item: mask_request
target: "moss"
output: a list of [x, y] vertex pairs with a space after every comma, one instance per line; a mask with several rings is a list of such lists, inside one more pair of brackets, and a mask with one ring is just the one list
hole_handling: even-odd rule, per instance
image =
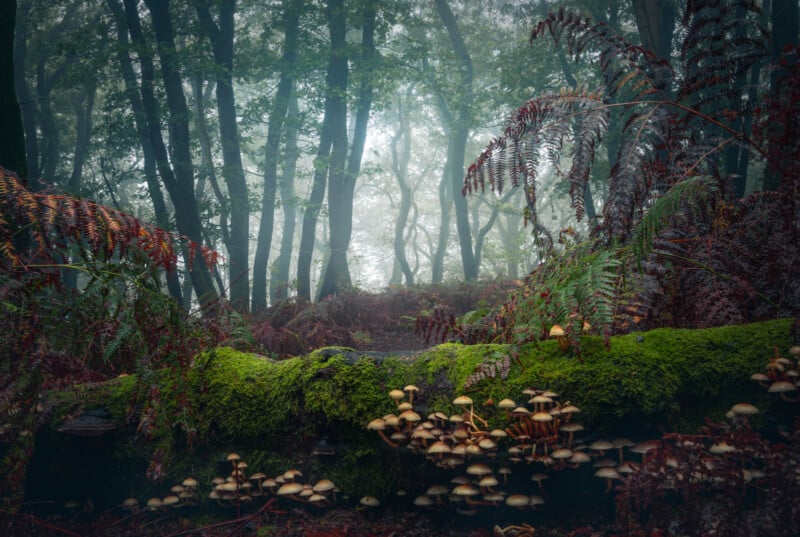
[[[518, 360], [512, 358], [508, 378], [485, 379], [466, 391], [465, 382], [482, 362], [512, 352], [508, 346], [443, 344], [413, 356], [360, 355], [343, 348], [323, 348], [307, 355], [279, 362], [221, 347], [198, 358], [185, 387], [198, 431], [193, 450], [188, 450], [184, 437], [174, 431], [160, 438], [166, 453], [172, 456], [168, 470], [181, 479], [192, 473], [203, 483], [224, 469], [220, 464], [228, 451], [238, 451], [253, 469], [275, 474], [299, 465], [311, 480], [326, 476], [355, 499], [367, 493], [385, 499], [399, 487], [410, 491], [411, 477], [430, 471], [422, 459], [386, 447], [376, 435], [365, 430], [366, 422], [396, 409], [387, 392], [414, 382], [420, 389], [414, 405], [421, 415], [437, 409], [451, 414], [459, 410], [451, 405], [454, 395], [467, 392], [475, 402], [476, 410], [496, 425], [502, 423], [504, 415], [490, 403], [509, 396], [522, 404], [521, 391], [528, 386], [550, 389], [581, 407], [580, 421], [594, 434], [619, 433], [621, 427], [635, 428], [642, 435], [658, 429], [691, 431], [705, 415], [718, 416], [734, 402], [767, 398], [764, 390], [748, 378], [753, 372], [762, 370], [776, 345], [781, 351], [789, 347], [791, 319], [704, 330], [664, 329], [612, 338], [608, 349], [600, 337], [583, 337], [583, 362], [559, 350], [555, 342], [547, 341], [521, 349]], [[78, 387], [58, 395], [57, 417], [78, 405], [106, 407], [117, 420], [124, 418], [135, 381], [131, 376], [101, 385]], [[161, 376], [163, 412], [177, 409], [175, 380]], [[337, 456], [314, 458], [310, 452], [324, 433], [337, 448]], [[115, 450], [131, 444], [122, 431], [118, 432]]]

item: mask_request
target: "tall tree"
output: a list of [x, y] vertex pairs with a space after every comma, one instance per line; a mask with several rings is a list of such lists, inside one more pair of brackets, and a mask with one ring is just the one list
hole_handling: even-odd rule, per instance
[[233, 82], [234, 30], [234, 18], [236, 10], [236, 0], [218, 0], [213, 3], [217, 7], [218, 23], [212, 18], [209, 7], [209, 0], [193, 0], [204, 33], [211, 43], [216, 67], [216, 95], [223, 163], [223, 177], [226, 183], [230, 202], [230, 236], [227, 245], [231, 305], [238, 310], [247, 310], [249, 302], [249, 217], [250, 213], [247, 186], [241, 156]]
[[412, 190], [409, 183], [408, 170], [411, 151], [411, 141], [412, 135], [409, 118], [410, 98], [413, 92], [413, 86], [409, 86], [404, 95], [398, 95], [396, 106], [398, 124], [392, 137], [390, 145], [391, 155], [391, 167], [400, 191], [399, 212], [395, 223], [393, 244], [395, 259], [407, 286], [414, 285], [414, 276], [407, 259], [405, 249], [405, 231], [412, 202]]
[[14, 82], [14, 35], [16, 12], [16, 0], [0, 2], [0, 123], [3, 127], [0, 137], [0, 165], [9, 170], [13, 170], [23, 179], [27, 177], [26, 169], [24, 132], [21, 113], [18, 102]]
[[[193, 168], [189, 144], [188, 107], [183, 93], [181, 76], [177, 68], [177, 58], [168, 3], [152, 0], [145, 0], [151, 14], [161, 62], [161, 70], [169, 113], [169, 157], [161, 133], [161, 118], [154, 90], [154, 68], [152, 54], [143, 34], [135, 0], [124, 0], [126, 19], [131, 38], [137, 47], [140, 60], [142, 101], [151, 143], [155, 153], [157, 168], [174, 206], [176, 223], [179, 233], [197, 245], [202, 245], [202, 228], [194, 190]], [[199, 248], [193, 248], [187, 259], [191, 267], [190, 275], [195, 293], [201, 306], [217, 301], [218, 295], [213, 285], [212, 277]]]
[[[357, 61], [355, 77], [359, 82], [352, 144], [347, 162], [347, 108], [345, 94], [337, 95], [333, 128], [334, 136], [329, 173], [329, 187], [328, 194], [330, 233], [330, 255], [323, 274], [318, 297], [325, 297], [352, 285], [347, 258], [352, 232], [354, 194], [356, 181], [360, 170], [373, 96], [373, 78], [370, 73], [375, 69], [376, 52], [374, 40], [376, 16], [376, 0], [365, 0], [362, 13], [362, 32], [361, 54]], [[328, 3], [328, 13], [333, 60], [335, 64], [337, 87], [346, 91], [348, 74], [347, 69], [347, 54], [345, 46], [346, 20], [343, 1], [333, 0]]]
[[275, 202], [277, 186], [278, 162], [281, 138], [294, 83], [296, 64], [300, 16], [303, 8], [303, 0], [287, 0], [284, 4], [283, 26], [284, 30], [284, 40], [279, 83], [272, 105], [265, 148], [264, 183], [261, 204], [261, 218], [253, 268], [253, 291], [251, 308], [254, 313], [264, 310], [267, 305], [267, 271], [273, 231]]
[[289, 105], [286, 122], [283, 167], [279, 183], [279, 192], [283, 217], [282, 233], [279, 254], [274, 264], [270, 280], [271, 302], [288, 299], [290, 271], [296, 224], [295, 176], [297, 164], [299, 158], [298, 137], [299, 112], [297, 95], [293, 92]]
[[[787, 49], [798, 44], [798, 2], [794, 0], [772, 0], [770, 53], [772, 65], [770, 76], [770, 98], [775, 103], [780, 103], [784, 110], [790, 109], [786, 105], [793, 96], [794, 89], [788, 81], [794, 64], [798, 61], [797, 54], [784, 56]], [[789, 170], [792, 164], [781, 149], [786, 142], [794, 142], [800, 133], [796, 118], [772, 117], [768, 132], [770, 151], [774, 160], [769, 163], [765, 171], [763, 189], [768, 190], [777, 190], [781, 183], [782, 172]]]
[[[141, 145], [144, 162], [143, 167], [147, 189], [155, 214], [156, 224], [163, 229], [170, 229], [171, 225], [165, 199], [158, 180], [155, 152], [148, 128], [146, 114], [137, 82], [129, 51], [128, 27], [124, 10], [118, 0], [107, 0], [107, 4], [115, 19], [117, 38], [117, 62], [121, 71], [126, 93], [133, 115], [135, 128]], [[175, 271], [169, 271], [167, 275], [167, 284], [170, 295], [179, 304], [183, 304], [183, 294]]]
[[458, 90], [453, 100], [449, 102], [442, 96], [438, 101], [447, 136], [447, 159], [446, 168], [452, 191], [464, 278], [468, 281], [477, 279], [478, 268], [475, 261], [470, 230], [468, 206], [466, 199], [460, 195], [464, 174], [465, 149], [472, 117], [471, 110], [473, 102], [473, 65], [455, 17], [446, 0], [435, 0], [436, 9], [445, 27], [454, 53], [458, 61], [459, 82], [457, 86]]

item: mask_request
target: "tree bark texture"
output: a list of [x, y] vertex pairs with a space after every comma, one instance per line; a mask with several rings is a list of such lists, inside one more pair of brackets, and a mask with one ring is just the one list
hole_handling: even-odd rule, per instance
[[269, 117], [269, 123], [265, 147], [264, 182], [261, 203], [261, 217], [253, 266], [253, 289], [251, 309], [254, 314], [267, 309], [267, 277], [269, 256], [272, 242], [278, 171], [278, 161], [280, 153], [280, 143], [293, 86], [296, 63], [300, 15], [303, 9], [303, 2], [299, 0], [285, 1], [284, 22], [284, 41], [281, 65], [281, 74]]

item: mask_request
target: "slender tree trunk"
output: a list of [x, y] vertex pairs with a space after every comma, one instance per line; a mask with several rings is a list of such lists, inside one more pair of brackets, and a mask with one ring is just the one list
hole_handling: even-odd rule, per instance
[[[161, 64], [170, 114], [170, 140], [171, 160], [168, 155], [161, 133], [160, 116], [153, 88], [154, 80], [154, 69], [151, 54], [142, 33], [135, 0], [124, 0], [129, 32], [139, 51], [141, 63], [142, 101], [147, 121], [147, 127], [156, 158], [157, 167], [174, 206], [178, 232], [199, 246], [202, 244], [202, 229], [193, 186], [193, 172], [189, 148], [188, 123], [188, 111], [182, 89], [180, 77], [175, 66], [176, 61], [174, 42], [167, 4], [148, 0], [161, 56]], [[218, 298], [210, 273], [199, 248], [195, 248], [188, 259], [191, 268], [190, 275], [195, 292], [201, 305], [215, 302]], [[174, 172], [170, 165], [170, 161], [175, 166]]]
[[226, 182], [230, 204], [230, 239], [226, 244], [228, 252], [228, 267], [230, 282], [230, 295], [231, 304], [236, 310], [247, 311], [249, 303], [249, 206], [248, 193], [241, 156], [233, 83], [234, 18], [237, 0], [219, 0], [214, 3], [218, 9], [219, 24], [215, 23], [211, 16], [207, 0], [194, 0], [194, 4], [203, 30], [211, 44], [216, 65], [217, 78], [216, 83], [217, 106], [223, 161], [222, 175]]
[[86, 81], [83, 94], [75, 98], [74, 106], [76, 118], [76, 140], [71, 174], [66, 186], [66, 190], [79, 195], [81, 186], [84, 166], [90, 143], [92, 127], [92, 118], [97, 87], [96, 86], [96, 80], [91, 79]]
[[[128, 49], [129, 48], [128, 29], [124, 11], [118, 0], [107, 0], [107, 4], [115, 18], [117, 30], [117, 56], [127, 95], [133, 114], [136, 130], [141, 144], [144, 161], [144, 172], [149, 196], [153, 205], [157, 225], [163, 229], [172, 229], [172, 225], [161, 188], [158, 181], [155, 152], [148, 131], [147, 120]], [[183, 296], [177, 275], [173, 270], [166, 274], [167, 284], [170, 296], [179, 304], [183, 304]]]
[[299, 21], [303, 5], [302, 0], [290, 0], [285, 2], [284, 23], [284, 44], [280, 78], [270, 114], [265, 153], [264, 183], [261, 204], [261, 217], [253, 268], [253, 291], [251, 308], [254, 314], [267, 308], [267, 276], [269, 256], [272, 243], [279, 154], [281, 137], [294, 82], [294, 74], [296, 63]]
[[465, 147], [469, 132], [469, 126], [471, 119], [473, 68], [471, 60], [453, 14], [446, 0], [435, 0], [437, 10], [445, 26], [455, 54], [459, 61], [460, 85], [464, 94], [458, 94], [456, 110], [445, 115], [452, 117], [447, 140], [447, 167], [450, 178], [463, 268], [465, 280], [470, 281], [477, 279], [477, 268], [472, 247], [467, 200], [461, 194], [464, 176]]
[[16, 14], [16, 1], [12, 0], [0, 3], [0, 123], [3, 127], [0, 137], [0, 166], [16, 172], [23, 182], [27, 178], [25, 154], [25, 139], [21, 113], [17, 98], [17, 94], [14, 82], [15, 78], [14, 67], [14, 34]]
[[[782, 58], [785, 47], [798, 44], [798, 0], [772, 0], [771, 21], [771, 58], [772, 68], [770, 74], [770, 100], [781, 105], [784, 110], [788, 110], [788, 101], [791, 97], [793, 89], [789, 85], [788, 81], [794, 66], [781, 63], [798, 61], [795, 57]], [[763, 186], [763, 190], [778, 190], [784, 173], [797, 163], [791, 163], [781, 148], [786, 144], [796, 144], [800, 129], [796, 118], [789, 119], [777, 117], [771, 119], [767, 134], [770, 154], [774, 158], [766, 167]]]
[[[314, 165], [314, 172], [311, 191], [304, 211], [298, 255], [297, 268], [297, 296], [299, 300], [311, 301], [311, 267], [316, 236], [316, 226], [320, 210], [324, 199], [329, 160], [333, 137], [333, 132], [331, 126], [330, 95], [327, 95], [323, 121], [320, 131], [320, 139]], [[329, 77], [331, 67], [329, 63]]]
[[434, 284], [439, 284], [443, 282], [444, 268], [444, 262], [448, 246], [450, 231], [451, 207], [452, 203], [451, 199], [453, 195], [451, 186], [449, 170], [446, 163], [445, 163], [438, 191], [441, 218], [436, 248], [433, 254], [431, 282]]
[[[406, 110], [404, 97], [398, 97], [397, 106], [398, 127], [393, 136], [390, 145], [392, 160], [392, 169], [398, 184], [400, 195], [399, 208], [394, 230], [394, 245], [395, 261], [405, 280], [406, 286], [412, 286], [414, 282], [414, 277], [405, 254], [405, 231], [412, 202], [411, 189], [408, 179], [408, 167], [411, 150], [411, 130], [408, 116], [410, 111]], [[405, 96], [409, 101], [413, 88], [409, 88]], [[389, 283], [399, 283], [399, 276], [396, 280]]]
[[299, 110], [296, 95], [293, 91], [290, 101], [286, 123], [283, 168], [279, 183], [279, 191], [283, 216], [283, 223], [280, 250], [274, 265], [270, 281], [271, 297], [272, 304], [280, 300], [287, 300], [288, 294], [292, 251], [296, 226], [295, 175], [299, 153], [297, 141], [298, 133]]
[[335, 294], [338, 290], [352, 286], [347, 258], [352, 232], [353, 209], [355, 186], [360, 169], [372, 101], [373, 87], [373, 77], [369, 75], [375, 68], [376, 54], [374, 40], [376, 13], [375, 0], [367, 0], [364, 4], [362, 15], [362, 33], [361, 56], [357, 64], [360, 80], [352, 147], [345, 167], [345, 159], [347, 155], [347, 118], [345, 94], [347, 85], [347, 62], [344, 37], [346, 26], [343, 1], [333, 0], [329, 4], [329, 17], [331, 32], [332, 50], [337, 62], [338, 80], [337, 88], [341, 88], [341, 107], [337, 107], [334, 125], [334, 138], [329, 179], [330, 256], [320, 286], [319, 297]]
[[33, 0], [22, 0], [18, 7], [18, 17], [16, 21], [16, 32], [14, 36], [14, 81], [17, 95], [20, 101], [20, 107], [25, 135], [25, 149], [28, 186], [35, 191], [39, 190], [39, 153], [34, 100], [31, 93], [27, 80], [25, 67], [27, 63], [27, 42], [29, 25], [28, 20]]

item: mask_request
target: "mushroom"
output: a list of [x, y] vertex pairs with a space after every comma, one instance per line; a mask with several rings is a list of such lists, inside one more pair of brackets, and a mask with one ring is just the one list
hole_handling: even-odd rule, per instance
[[376, 497], [372, 496], [365, 496], [360, 499], [359, 505], [355, 507], [358, 510], [362, 510], [368, 508], [372, 508], [380, 506], [380, 501]]
[[469, 397], [465, 395], [462, 395], [455, 398], [453, 402], [454, 405], [464, 407], [468, 406], [469, 410], [468, 415], [469, 415], [468, 422], [476, 431], [481, 430], [475, 425], [474, 420], [477, 419], [486, 427], [488, 423], [475, 413], [474, 410], [473, 400]]
[[388, 438], [383, 431], [385, 430], [386, 426], [385, 420], [381, 418], [376, 418], [367, 425], [367, 429], [370, 430], [377, 431], [381, 438], [390, 446], [394, 448], [398, 447], [398, 444], [395, 443]]
[[413, 405], [414, 393], [419, 391], [418, 387], [412, 384], [411, 384], [404, 386], [403, 391], [408, 393], [409, 399], [409, 403]]
[[773, 393], [779, 393], [780, 397], [784, 400], [788, 402], [796, 402], [800, 401], [800, 395], [795, 395], [795, 397], [789, 397], [788, 392], [796, 391], [798, 389], [794, 383], [787, 381], [780, 380], [775, 382], [768, 388], [768, 392]]
[[304, 500], [298, 495], [304, 488], [303, 484], [291, 481], [293, 482], [284, 483], [275, 494], [281, 496], [286, 496], [296, 501], [304, 502]]
[[569, 341], [567, 337], [564, 329], [560, 325], [556, 324], [550, 328], [549, 336], [556, 339], [558, 343], [559, 349], [563, 352], [567, 351], [569, 347]]
[[621, 475], [617, 472], [615, 468], [611, 467], [604, 467], [599, 469], [595, 472], [595, 476], [605, 478], [607, 483], [606, 487], [605, 492], [610, 492], [612, 488], [612, 479], [621, 479]]
[[402, 390], [396, 389], [392, 389], [389, 393], [389, 397], [396, 402], [397, 406], [399, 406], [401, 401], [405, 396], [405, 394]]

